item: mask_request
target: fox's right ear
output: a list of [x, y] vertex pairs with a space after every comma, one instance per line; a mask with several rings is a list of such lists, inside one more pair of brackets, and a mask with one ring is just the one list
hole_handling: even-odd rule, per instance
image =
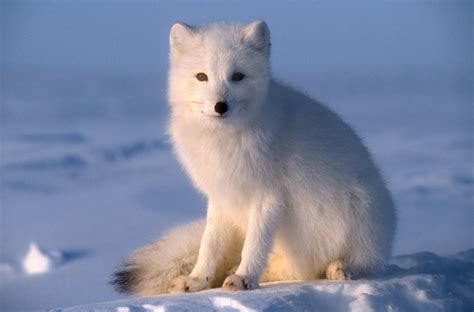
[[194, 31], [192, 27], [184, 23], [178, 22], [171, 27], [169, 38], [170, 46], [170, 50], [173, 51], [184, 52], [185, 48], [193, 39], [194, 35]]
[[267, 25], [264, 21], [258, 20], [245, 26], [244, 31], [244, 40], [251, 46], [257, 50], [269, 53], [270, 47], [270, 33], [269, 29]]

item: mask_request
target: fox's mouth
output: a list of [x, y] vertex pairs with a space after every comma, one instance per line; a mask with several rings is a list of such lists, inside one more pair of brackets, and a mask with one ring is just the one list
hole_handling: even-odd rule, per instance
[[208, 117], [219, 119], [225, 119], [229, 117], [229, 114], [224, 114], [226, 115], [212, 115]]
[[201, 112], [204, 116], [213, 120], [218, 120], [227, 119], [229, 118], [231, 114], [219, 115], [215, 114], [217, 115], [211, 114], [212, 115], [207, 114], [202, 111]]
[[203, 115], [209, 118], [217, 120], [226, 119], [230, 118], [238, 112], [239, 111], [234, 109], [230, 109], [224, 114], [220, 115], [216, 113], [210, 113], [212, 114], [207, 113], [203, 110], [200, 111]]
[[222, 115], [216, 114], [207, 114], [203, 113], [204, 115], [213, 119], [216, 120], [230, 119], [236, 115], [240, 110], [235, 108], [233, 109], [229, 109], [226, 113]]

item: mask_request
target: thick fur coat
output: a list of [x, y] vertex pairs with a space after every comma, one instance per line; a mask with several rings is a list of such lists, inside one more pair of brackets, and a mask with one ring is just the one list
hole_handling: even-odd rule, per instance
[[193, 27], [180, 23], [173, 25], [170, 35], [169, 101], [171, 112], [169, 131], [176, 154], [198, 190], [207, 196], [208, 201], [207, 218], [174, 229], [159, 241], [137, 250], [116, 277], [117, 288], [139, 295], [151, 295], [166, 292], [190, 292], [221, 286], [228, 290], [255, 289], [260, 281], [307, 280], [324, 278], [339, 280], [362, 277], [380, 271], [390, 254], [396, 222], [394, 205], [380, 173], [360, 139], [342, 119], [320, 103], [299, 92], [272, 79], [270, 71], [270, 33], [266, 23], [258, 21], [247, 25], [220, 23]]

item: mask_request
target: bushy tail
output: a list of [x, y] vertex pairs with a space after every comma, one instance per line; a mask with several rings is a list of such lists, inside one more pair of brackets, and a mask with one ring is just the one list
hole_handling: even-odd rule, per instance
[[138, 296], [145, 296], [154, 295], [167, 292], [171, 281], [175, 278], [181, 275], [189, 275], [196, 263], [201, 240], [205, 226], [205, 220], [201, 219], [194, 222], [180, 226], [172, 230], [159, 241], [149, 244], [135, 251], [126, 262], [121, 270], [115, 273], [112, 283], [118, 291], [132, 294]]

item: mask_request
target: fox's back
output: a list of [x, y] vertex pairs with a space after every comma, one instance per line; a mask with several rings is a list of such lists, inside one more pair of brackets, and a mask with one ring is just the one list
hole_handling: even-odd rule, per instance
[[316, 177], [326, 171], [330, 171], [332, 175], [348, 178], [364, 175], [378, 174], [376, 167], [367, 149], [354, 130], [335, 113], [316, 100], [279, 82], [271, 81], [267, 103], [269, 110], [274, 109], [281, 110], [276, 114], [280, 120], [279, 133], [275, 138], [280, 140], [279, 144], [280, 157], [286, 158], [280, 162], [289, 165], [299, 165]]

